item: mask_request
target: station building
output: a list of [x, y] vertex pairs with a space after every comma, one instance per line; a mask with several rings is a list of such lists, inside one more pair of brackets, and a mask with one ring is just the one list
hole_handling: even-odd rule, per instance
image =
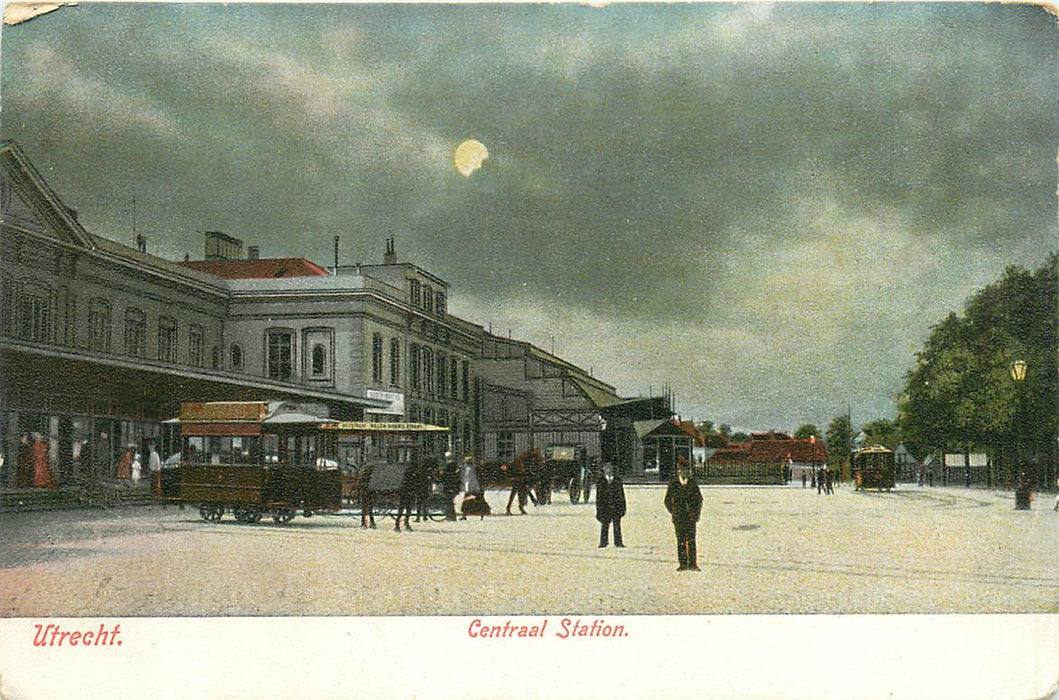
[[656, 399], [620, 399], [614, 388], [573, 364], [522, 341], [500, 338], [448, 312], [449, 284], [435, 274], [398, 258], [391, 238], [381, 263], [339, 267], [325, 268], [304, 258], [262, 259], [260, 249], [222, 232], [205, 232], [203, 259], [178, 263], [150, 254], [142, 236], [131, 247], [87, 232], [15, 143], [3, 141], [0, 147], [0, 453], [7, 457], [0, 484], [10, 488], [20, 438], [36, 433], [46, 444], [50, 470], [62, 486], [111, 479], [121, 451], [152, 440], [164, 457], [180, 449], [171, 420], [185, 401], [287, 401], [325, 405], [331, 417], [343, 420], [412, 421], [447, 426], [451, 432], [429, 447], [488, 460], [504, 460], [531, 446], [578, 444], [633, 474], [643, 466], [643, 446], [634, 433], [635, 420], [670, 416]]

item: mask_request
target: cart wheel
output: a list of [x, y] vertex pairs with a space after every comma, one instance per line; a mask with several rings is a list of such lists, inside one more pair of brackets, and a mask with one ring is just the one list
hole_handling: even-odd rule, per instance
[[209, 522], [217, 522], [222, 519], [225, 509], [221, 506], [211, 504], [201, 505], [199, 510], [200, 516], [205, 520]]
[[295, 511], [287, 509], [273, 512], [272, 516], [275, 523], [280, 524], [286, 524], [293, 520], [296, 515]]
[[233, 515], [238, 522], [247, 524], [251, 524], [260, 519], [260, 515], [258, 512], [255, 520], [255, 509], [251, 508], [233, 508]]

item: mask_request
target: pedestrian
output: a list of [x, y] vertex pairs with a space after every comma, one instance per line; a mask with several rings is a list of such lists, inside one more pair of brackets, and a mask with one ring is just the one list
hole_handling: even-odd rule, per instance
[[824, 493], [824, 476], [826, 473], [826, 468], [819, 473], [816, 479], [816, 486], [818, 495]]
[[596, 508], [596, 519], [601, 525], [599, 547], [604, 548], [608, 546], [608, 539], [609, 529], [613, 529], [614, 547], [624, 548], [621, 529], [621, 520], [626, 511], [626, 500], [621, 476], [615, 474], [612, 465], [608, 464], [603, 465], [603, 477], [597, 485]]
[[807, 476], [804, 470], [803, 470], [801, 474], [801, 480], [803, 489], [806, 488], [807, 484]]
[[29, 434], [22, 434], [20, 437], [16, 462], [15, 482], [14, 485], [17, 488], [30, 488], [33, 484], [33, 460], [32, 449]]
[[536, 500], [536, 505], [543, 506], [551, 503], [551, 486], [553, 470], [553, 465], [550, 460], [545, 459], [540, 462], [537, 473]]
[[834, 492], [832, 482], [832, 477], [829, 469], [825, 468], [823, 473], [824, 477], [824, 491], [825, 495], [833, 495]]
[[137, 484], [140, 482], [142, 474], [142, 463], [140, 454], [138, 451], [134, 453], [130, 466], [130, 479], [132, 483]]
[[426, 460], [416, 463], [416, 471], [414, 483], [414, 493], [416, 505], [416, 515], [415, 522], [426, 522], [428, 515], [428, 502], [433, 486], [433, 479], [437, 469], [437, 462], [435, 458], [427, 458]]
[[506, 508], [506, 514], [511, 515], [511, 508], [517, 496], [520, 514], [526, 514], [525, 506], [527, 501], [528, 483], [527, 470], [524, 458], [520, 455], [513, 460], [509, 465], [504, 465], [500, 468], [506, 473], [511, 485], [511, 490]]
[[442, 469], [441, 479], [440, 479], [446, 500], [446, 520], [456, 520], [456, 513], [454, 500], [460, 489], [460, 470], [450, 451], [445, 454], [445, 463]]
[[375, 464], [373, 460], [369, 460], [360, 471], [358, 481], [358, 487], [360, 495], [362, 520], [361, 529], [376, 529], [376, 525], [373, 510], [373, 503], [374, 493], [371, 488], [371, 480]]
[[[1057, 493], [1055, 503], [1053, 507], [1053, 511], [1059, 511], [1059, 493]], [[1057, 478], [1056, 481], [1056, 486], [1058, 490], [1059, 488], [1059, 478]]]
[[162, 462], [154, 440], [148, 442], [147, 464], [151, 474], [152, 484], [154, 484], [160, 489]]
[[413, 463], [405, 466], [398, 492], [398, 506], [395, 524], [394, 528], [395, 532], [401, 532], [401, 520], [403, 516], [406, 531], [412, 531], [409, 521], [411, 512], [416, 499], [416, 495], [418, 475], [418, 467]]
[[672, 519], [676, 535], [678, 559], [678, 571], [698, 571], [696, 545], [696, 529], [702, 506], [702, 497], [700, 489], [685, 460], [682, 456], [677, 463], [677, 471], [670, 481], [664, 499], [664, 504]]
[[132, 445], [123, 450], [115, 469], [115, 478], [119, 480], [123, 480], [127, 481], [132, 479], [132, 472], [131, 467], [133, 459], [134, 449]]
[[49, 468], [47, 446], [42, 437], [39, 433], [32, 433], [31, 453], [33, 468], [33, 480], [32, 485], [36, 488], [57, 488], [59, 485], [54, 478]]
[[934, 473], [932, 468], [928, 468], [927, 473], [928, 483], [929, 487], [934, 487]]
[[584, 481], [583, 502], [588, 503], [590, 499], [593, 485], [597, 485], [597, 500], [598, 498], [598, 484], [602, 477], [603, 464], [600, 458], [596, 457], [591, 460], [586, 470]]
[[477, 476], [477, 470], [472, 457], [468, 454], [464, 458], [461, 470], [461, 484], [464, 496], [461, 508], [461, 520], [465, 520], [468, 515], [479, 515], [482, 519], [492, 511], [486, 499]]

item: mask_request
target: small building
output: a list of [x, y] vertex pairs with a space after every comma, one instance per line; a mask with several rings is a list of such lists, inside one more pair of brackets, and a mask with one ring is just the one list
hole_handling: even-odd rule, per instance
[[828, 467], [828, 452], [824, 441], [814, 438], [795, 438], [784, 432], [769, 431], [752, 434], [750, 440], [717, 450], [710, 456], [702, 473], [703, 480], [708, 483], [784, 483], [789, 479], [799, 482], [804, 474], [808, 481]]

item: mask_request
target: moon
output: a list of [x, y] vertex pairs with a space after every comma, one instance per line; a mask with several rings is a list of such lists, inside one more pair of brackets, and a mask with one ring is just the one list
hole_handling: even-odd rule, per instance
[[477, 140], [470, 139], [461, 143], [456, 149], [453, 156], [454, 164], [457, 170], [466, 177], [470, 177], [482, 164], [489, 156], [487, 148]]

